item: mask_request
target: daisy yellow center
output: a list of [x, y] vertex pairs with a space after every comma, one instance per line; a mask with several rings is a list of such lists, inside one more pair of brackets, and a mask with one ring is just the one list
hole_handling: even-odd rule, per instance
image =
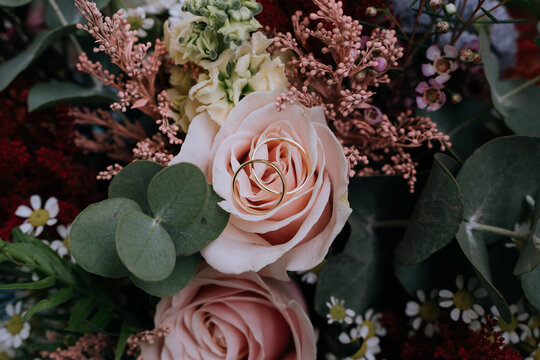
[[516, 318], [512, 314], [511, 322], [506, 322], [501, 318], [498, 319], [498, 325], [501, 329], [503, 332], [507, 332], [509, 333], [513, 332], [517, 329], [518, 325], [518, 322]]
[[16, 314], [9, 319], [6, 324], [7, 331], [13, 335], [19, 334], [23, 327], [23, 322], [21, 321], [22, 319], [20, 315]]
[[422, 318], [423, 319], [428, 322], [435, 322], [439, 317], [440, 311], [438, 306], [436, 302], [432, 301], [425, 301], [420, 307], [419, 313]]
[[329, 313], [332, 319], [336, 320], [337, 321], [342, 321], [345, 319], [346, 315], [346, 308], [340, 305], [335, 305], [330, 308]]
[[352, 359], [360, 359], [364, 357], [366, 355], [367, 351], [367, 339], [363, 341], [362, 345], [358, 351], [351, 356]]
[[128, 16], [126, 20], [129, 25], [131, 30], [136, 30], [142, 27], [143, 20], [141, 17], [137, 16]]
[[537, 315], [533, 315], [531, 320], [530, 327], [531, 329], [535, 329], [539, 327], [540, 327], [540, 314], [535, 314]]
[[368, 328], [368, 332], [366, 336], [366, 340], [367, 339], [372, 337], [376, 335], [375, 326], [373, 322], [369, 320], [365, 320], [360, 326], [361, 327], [365, 326]]
[[31, 214], [28, 219], [30, 224], [35, 227], [44, 226], [47, 222], [49, 219], [49, 213], [47, 210], [43, 209], [37, 209], [39, 210], [34, 210]]
[[517, 249], [522, 250], [524, 249], [527, 243], [526, 241], [519, 239], [515, 239], [515, 244]]
[[471, 309], [474, 303], [474, 298], [471, 292], [467, 290], [463, 289], [456, 291], [455, 295], [453, 297], [453, 301], [456, 307], [461, 310], [467, 310]]
[[537, 349], [535, 352], [534, 357], [533, 355], [533, 360], [540, 360], [540, 349]]
[[10, 360], [10, 358], [6, 352], [0, 352], [0, 360]]
[[63, 244], [68, 251], [69, 252], [70, 252], [69, 237], [65, 237], [63, 240]]

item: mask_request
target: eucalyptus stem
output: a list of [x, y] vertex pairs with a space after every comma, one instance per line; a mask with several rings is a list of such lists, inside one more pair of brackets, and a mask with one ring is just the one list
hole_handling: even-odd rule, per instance
[[407, 227], [410, 221], [409, 219], [403, 219], [399, 220], [392, 220], [376, 221], [372, 221], [370, 225], [374, 228], [400, 228]]
[[539, 75], [534, 78], [527, 81], [521, 85], [515, 88], [500, 96], [500, 100], [503, 101], [512, 96], [518, 93], [537, 82], [538, 81], [540, 81], [540, 75]]
[[[62, 26], [65, 26], [70, 25], [69, 24], [64, 16], [55, 0], [48, 0], [49, 3], [56, 15]], [[83, 51], [82, 48], [80, 44], [74, 35], [69, 35], [69, 37], [77, 51], [80, 55]]]
[[513, 231], [495, 226], [485, 224], [477, 223], [469, 223], [469, 228], [472, 230], [478, 230], [495, 234], [509, 237], [522, 240], [528, 241], [529, 239], [528, 235], [526, 235]]

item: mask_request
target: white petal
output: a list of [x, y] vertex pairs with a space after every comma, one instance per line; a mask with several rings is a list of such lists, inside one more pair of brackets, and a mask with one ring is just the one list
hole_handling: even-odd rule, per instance
[[41, 207], [42, 202], [40, 196], [38, 195], [32, 195], [30, 199], [30, 203], [33, 209], [36, 210], [40, 209]]
[[16, 335], [14, 337], [13, 343], [13, 347], [16, 348], [20, 347], [22, 344], [22, 340], [20, 336]]
[[452, 298], [454, 295], [450, 290], [444, 289], [439, 291], [439, 296], [445, 298]]
[[420, 326], [422, 321], [421, 317], [418, 317], [413, 320], [412, 325], [413, 329], [418, 330]]
[[59, 211], [59, 207], [58, 200], [54, 197], [52, 197], [48, 199], [45, 204], [45, 211], [46, 209], [49, 213], [49, 217], [51, 218], [55, 218], [58, 215]]
[[27, 222], [24, 223], [19, 226], [19, 227], [22, 232], [27, 234], [31, 233], [34, 227], [29, 223]]
[[426, 298], [425, 294], [423, 290], [419, 289], [417, 292], [417, 296], [418, 298], [421, 302], [425, 302], [426, 300]]
[[434, 61], [436, 59], [440, 57], [440, 50], [438, 46], [437, 45], [433, 45], [429, 47], [426, 53], [426, 57], [430, 60]]
[[507, 332], [503, 332], [501, 335], [501, 336], [504, 340], [503, 343], [508, 344], [509, 342], [509, 334]]
[[34, 233], [34, 234], [36, 237], [40, 235], [42, 232], [44, 228], [43, 226], [38, 226], [40, 227], [37, 227]]
[[465, 310], [464, 313], [466, 313], [468, 318], [472, 320], [475, 319], [477, 319], [479, 316], [474, 310], [470, 309], [469, 310]]
[[478, 289], [474, 291], [473, 295], [478, 298], [481, 298], [487, 296], [487, 291], [483, 288], [478, 288]]
[[457, 321], [459, 319], [460, 315], [460, 310], [457, 308], [455, 308], [451, 311], [450, 315], [451, 319], [455, 321]]
[[20, 314], [21, 312], [22, 306], [22, 302], [20, 301], [18, 301], [15, 306], [15, 312], [16, 314]]
[[32, 211], [32, 209], [27, 206], [23, 205], [21, 205], [16, 209], [15, 214], [16, 216], [23, 217], [28, 217], [31, 215]]
[[456, 277], [456, 285], [458, 289], [463, 289], [464, 283], [464, 279], [463, 274], [462, 276], [461, 274]]
[[365, 314], [365, 316], [366, 320], [370, 320], [371, 319], [374, 312], [374, 310], [372, 309], [368, 309]]
[[341, 333], [338, 338], [341, 343], [343, 344], [347, 344], [351, 342], [351, 340], [349, 336], [345, 333]]
[[57, 223], [57, 219], [50, 219], [45, 223], [49, 226], [51, 226]]
[[511, 343], [516, 344], [519, 342], [519, 338], [516, 332], [515, 331], [509, 334], [509, 338]]
[[453, 301], [452, 300], [448, 300], [446, 301], [442, 301], [438, 304], [442, 307], [445, 308], [451, 307], [453, 305]]
[[418, 314], [419, 313], [420, 305], [417, 303], [413, 301], [409, 301], [408, 303], [407, 301], [405, 312], [407, 316], [414, 316]]
[[473, 307], [474, 311], [480, 316], [483, 316], [485, 312], [481, 305], [477, 304], [474, 304]]
[[10, 303], [6, 306], [5, 310], [6, 314], [10, 317], [14, 316], [16, 313], [15, 314], [15, 309], [12, 303]]
[[430, 338], [434, 335], [435, 329], [434, 325], [431, 323], [427, 323], [424, 330], [424, 333], [426, 337]]

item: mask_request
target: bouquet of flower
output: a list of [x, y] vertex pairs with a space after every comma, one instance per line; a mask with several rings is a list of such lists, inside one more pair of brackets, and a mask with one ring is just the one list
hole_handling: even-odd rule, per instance
[[0, 234], [0, 359], [144, 359], [298, 359], [404, 359], [540, 359], [540, 45], [539, 0], [101, 0], [0, 0], [0, 163], [2, 180]]

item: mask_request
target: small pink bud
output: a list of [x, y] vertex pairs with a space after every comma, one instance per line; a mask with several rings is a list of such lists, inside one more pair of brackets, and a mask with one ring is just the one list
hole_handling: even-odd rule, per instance
[[378, 64], [374, 65], [373, 69], [378, 72], [381, 72], [387, 69], [388, 63], [386, 59], [382, 57], [378, 57], [373, 60]]

